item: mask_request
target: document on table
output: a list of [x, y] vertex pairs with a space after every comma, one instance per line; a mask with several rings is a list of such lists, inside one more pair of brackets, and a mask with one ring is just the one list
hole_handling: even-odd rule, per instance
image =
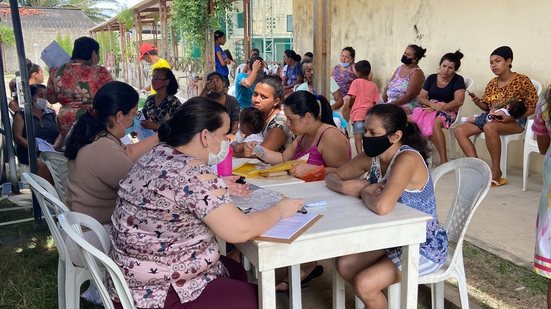
[[298, 237], [318, 220], [323, 216], [316, 214], [311, 213], [303, 214], [298, 213], [292, 217], [285, 219], [280, 220], [276, 225], [266, 232], [258, 237], [256, 238], [259, 240], [288, 243], [292, 242]]
[[249, 186], [252, 192], [250, 197], [230, 196], [238, 208], [242, 210], [244, 213], [248, 213], [252, 211], [256, 211], [265, 209], [276, 203], [284, 197], [281, 193], [277, 192], [251, 184]]
[[[271, 241], [276, 242], [291, 243], [321, 217], [321, 215], [313, 214], [304, 214], [298, 213], [292, 217], [281, 220], [269, 230], [257, 238], [259, 240]], [[281, 193], [264, 188], [259, 187], [251, 184], [250, 187], [252, 192], [250, 197], [230, 196], [238, 208], [245, 213], [262, 210], [270, 207], [285, 197]]]

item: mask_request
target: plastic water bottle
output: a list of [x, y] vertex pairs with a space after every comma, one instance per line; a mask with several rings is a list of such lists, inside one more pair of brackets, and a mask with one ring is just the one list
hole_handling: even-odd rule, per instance
[[232, 160], [233, 150], [230, 146], [228, 154], [224, 160], [217, 164], [217, 171], [219, 176], [231, 176], [232, 174]]

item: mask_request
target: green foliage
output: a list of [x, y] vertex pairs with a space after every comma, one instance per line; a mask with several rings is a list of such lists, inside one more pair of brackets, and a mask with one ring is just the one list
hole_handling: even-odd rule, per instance
[[0, 43], [1, 43], [8, 46], [12, 46], [15, 44], [15, 40], [14, 36], [13, 29], [5, 25], [0, 24]]
[[100, 46], [100, 63], [104, 65], [107, 58], [107, 54], [112, 50], [114, 55], [120, 54], [119, 40], [119, 36], [118, 32], [102, 32], [97, 32], [97, 40]]
[[217, 29], [225, 29], [225, 24], [226, 12], [232, 11], [232, 0], [215, 0], [213, 14], [208, 15], [208, 9], [209, 1], [203, 0], [174, 0], [172, 7], [171, 25], [176, 30], [182, 32], [188, 51], [192, 50], [195, 46], [201, 46], [203, 49], [205, 45], [205, 35], [207, 31], [213, 31]]
[[133, 12], [129, 9], [123, 9], [117, 16], [118, 20], [123, 24], [126, 29], [130, 29], [134, 27], [135, 21], [135, 16]]
[[57, 33], [55, 39], [60, 46], [70, 55], [72, 54], [72, 52], [73, 42], [72, 42], [70, 37], [68, 34], [63, 38], [61, 34], [59, 33]]

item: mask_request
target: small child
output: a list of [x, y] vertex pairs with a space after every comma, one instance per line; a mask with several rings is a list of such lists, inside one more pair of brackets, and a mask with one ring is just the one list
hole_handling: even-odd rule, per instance
[[261, 133], [263, 129], [264, 125], [264, 116], [261, 110], [252, 107], [248, 107], [242, 109], [240, 113], [239, 129], [235, 137], [235, 141], [231, 143], [234, 151], [239, 152], [243, 152], [246, 143], [256, 141], [254, 142], [263, 143], [263, 137]]
[[472, 117], [462, 117], [461, 120], [463, 122], [467, 122], [472, 123], [478, 126], [482, 131], [485, 124], [497, 120], [502, 120], [504, 117], [511, 116], [515, 119], [522, 117], [526, 112], [526, 107], [523, 102], [523, 101], [515, 99], [511, 99], [507, 101], [505, 106], [500, 108], [492, 108], [489, 112], [471, 116]]
[[371, 71], [371, 64], [366, 60], [361, 60], [355, 64], [355, 73], [358, 78], [353, 81], [348, 92], [348, 94], [344, 99], [345, 105], [344, 103], [343, 113], [346, 120], [349, 111], [349, 120], [352, 125], [356, 150], [358, 154], [363, 151], [362, 138], [364, 131], [364, 121], [368, 110], [380, 101], [377, 84], [369, 80], [369, 78]]

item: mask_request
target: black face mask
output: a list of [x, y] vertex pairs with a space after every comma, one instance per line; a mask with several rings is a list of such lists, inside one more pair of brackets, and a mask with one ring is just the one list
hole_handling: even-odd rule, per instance
[[370, 137], [363, 136], [363, 149], [365, 153], [368, 157], [374, 157], [378, 156], [387, 150], [392, 144], [389, 139], [387, 135], [382, 136]]
[[412, 64], [413, 62], [413, 58], [410, 58], [405, 55], [403, 55], [401, 59], [401, 62], [406, 65]]

